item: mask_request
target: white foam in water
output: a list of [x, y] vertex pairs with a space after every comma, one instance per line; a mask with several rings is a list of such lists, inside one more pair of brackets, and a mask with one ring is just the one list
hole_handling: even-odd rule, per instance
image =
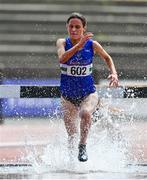
[[[32, 164], [30, 171], [39, 174], [46, 174], [46, 178], [50, 177], [54, 174], [58, 174], [58, 178], [60, 179], [60, 173], [64, 174], [65, 179], [67, 174], [75, 174], [79, 175], [86, 174], [86, 178], [90, 177], [91, 178], [90, 174], [95, 174], [116, 173], [130, 173], [139, 172], [138, 166], [130, 167], [126, 166], [130, 163], [131, 154], [129, 154], [130, 141], [124, 136], [123, 131], [121, 127], [121, 123], [119, 123], [119, 120], [125, 119], [126, 122], [126, 116], [122, 116], [122, 114], [112, 117], [107, 105], [101, 109], [99, 111], [96, 117], [97, 118], [93, 124], [90, 131], [87, 144], [87, 150], [89, 158], [87, 162], [79, 162], [77, 158], [78, 153], [78, 149], [76, 147], [75, 156], [71, 159], [69, 156], [67, 145], [67, 136], [64, 125], [63, 121], [59, 120], [58, 125], [60, 127], [52, 136], [51, 141], [49, 141], [47, 145], [42, 147], [41, 152], [34, 146], [26, 146], [26, 151], [28, 147], [28, 155], [26, 159]], [[57, 122], [53, 122], [48, 125], [56, 129]], [[114, 118], [117, 118], [117, 121], [114, 121]], [[78, 147], [78, 140], [76, 146]], [[124, 176], [122, 174], [119, 178]], [[132, 116], [131, 118], [131, 124], [132, 122]], [[132, 106], [134, 107], [134, 103]], [[100, 176], [101, 178], [104, 176]], [[141, 173], [141, 167], [140, 170]]]
[[[67, 147], [67, 137], [65, 132], [56, 132], [54, 135], [54, 139], [45, 147], [41, 156], [39, 156], [39, 161], [38, 159], [37, 150], [33, 149], [36, 147], [32, 147], [32, 151], [33, 152], [29, 152], [28, 157], [29, 161], [33, 164], [34, 170], [41, 172], [41, 171], [56, 172], [66, 172], [68, 171], [80, 173], [96, 172], [101, 171], [112, 172], [119, 172], [128, 162], [127, 163], [126, 153], [125, 155], [126, 149], [125, 148], [121, 146], [121, 142], [116, 141], [116, 143], [114, 139], [112, 140], [109, 136], [107, 127], [103, 127], [103, 128], [104, 129], [100, 130], [99, 122], [96, 122], [91, 128], [87, 145], [87, 148], [89, 159], [87, 162], [79, 162], [77, 158], [78, 150], [78, 148], [76, 149], [75, 156], [73, 160], [72, 158], [72, 163], [70, 160]], [[103, 113], [105, 115], [104, 119], [111, 121], [106, 109], [105, 109]], [[108, 125], [108, 121], [107, 123], [103, 124], [103, 126], [104, 126]], [[60, 121], [59, 125], [64, 125]], [[78, 147], [78, 144], [76, 146]]]

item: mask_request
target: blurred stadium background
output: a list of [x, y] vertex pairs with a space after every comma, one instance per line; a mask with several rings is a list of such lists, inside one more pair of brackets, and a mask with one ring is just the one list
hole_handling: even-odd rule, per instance
[[[71, 1], [67, 0], [0, 0], [0, 84], [23, 84], [40, 85], [53, 84], [58, 85], [60, 72], [58, 60], [56, 52], [56, 41], [59, 37], [63, 37], [67, 36], [65, 24], [66, 20], [70, 13], [75, 11], [83, 13], [86, 17], [88, 21], [88, 31], [92, 31], [96, 40], [100, 42], [107, 51], [112, 57], [118, 71], [120, 81], [138, 82], [138, 83], [142, 82], [146, 84], [147, 72], [147, 0], [75, 0]], [[25, 116], [48, 116], [49, 107], [53, 107], [53, 101], [46, 99], [11, 99], [1, 100], [1, 116], [8, 117], [20, 115], [20, 111], [24, 113]], [[95, 83], [98, 84], [107, 77], [108, 71], [104, 63], [100, 59], [100, 57], [95, 57], [94, 75]]]

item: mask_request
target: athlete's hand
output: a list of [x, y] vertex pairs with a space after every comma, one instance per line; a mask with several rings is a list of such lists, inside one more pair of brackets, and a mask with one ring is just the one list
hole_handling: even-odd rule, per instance
[[119, 86], [119, 83], [117, 73], [113, 73], [109, 75], [108, 78], [110, 81], [109, 86], [111, 87], [115, 87]]
[[93, 33], [89, 32], [86, 33], [82, 35], [80, 40], [78, 44], [79, 48], [82, 48], [86, 42], [88, 40], [92, 38], [93, 37]]

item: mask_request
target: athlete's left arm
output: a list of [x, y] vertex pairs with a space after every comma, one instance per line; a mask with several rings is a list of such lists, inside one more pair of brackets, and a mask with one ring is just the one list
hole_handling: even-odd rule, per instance
[[100, 56], [106, 63], [110, 71], [110, 76], [109, 74], [108, 79], [110, 79], [110, 84], [108, 85], [113, 86], [118, 86], [118, 79], [117, 72], [115, 66], [111, 57], [104, 49], [97, 41], [93, 41], [93, 44], [94, 52]]

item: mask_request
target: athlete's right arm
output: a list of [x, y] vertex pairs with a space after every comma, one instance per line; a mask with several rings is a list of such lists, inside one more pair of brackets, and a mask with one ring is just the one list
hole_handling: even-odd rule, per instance
[[64, 63], [70, 59], [78, 50], [82, 48], [86, 41], [92, 37], [94, 35], [90, 32], [88, 32], [89, 33], [85, 33], [83, 36], [82, 34], [80, 41], [76, 44], [70, 49], [66, 51], [65, 50], [65, 39], [58, 39], [56, 44], [57, 46], [57, 52], [60, 63]]
[[64, 63], [70, 59], [79, 49], [79, 45], [77, 44], [70, 49], [66, 51], [65, 50], [65, 39], [58, 39], [56, 44], [57, 46], [57, 52], [60, 63]]

